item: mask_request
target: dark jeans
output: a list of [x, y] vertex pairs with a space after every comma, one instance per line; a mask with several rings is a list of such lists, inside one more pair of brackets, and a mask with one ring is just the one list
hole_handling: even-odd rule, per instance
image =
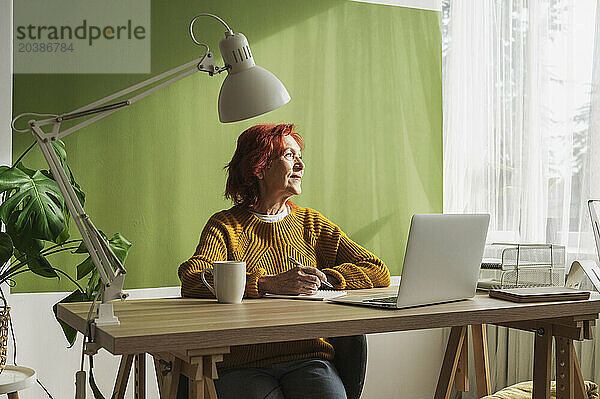
[[344, 386], [333, 365], [329, 361], [314, 358], [273, 364], [264, 367], [233, 369], [219, 372], [219, 377], [215, 382], [218, 399], [322, 399], [347, 399]]

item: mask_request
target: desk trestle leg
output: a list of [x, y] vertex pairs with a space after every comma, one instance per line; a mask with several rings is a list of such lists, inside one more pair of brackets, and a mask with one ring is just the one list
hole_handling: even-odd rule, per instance
[[164, 353], [152, 353], [155, 360], [156, 372], [161, 399], [176, 399], [179, 382], [180, 374], [185, 375], [188, 379], [189, 383], [188, 388], [188, 399], [217, 399], [217, 397], [214, 381], [218, 377], [216, 364], [223, 360], [223, 354], [230, 352], [228, 347], [222, 348], [198, 349], [188, 350], [184, 352]]
[[552, 325], [541, 325], [535, 334], [534, 349], [534, 359], [533, 378], [534, 382], [532, 399], [549, 399], [550, 395], [551, 356], [552, 354]]
[[126, 355], [122, 355], [116, 381], [113, 392], [112, 398], [117, 399], [124, 399], [125, 392], [131, 369], [132, 363], [133, 363], [134, 355], [128, 354]]
[[179, 380], [182, 368], [182, 360], [169, 353], [157, 353], [159, 354], [152, 353], [154, 359], [156, 375], [161, 399], [176, 399]]
[[492, 394], [491, 390], [487, 341], [487, 332], [485, 324], [479, 324], [477, 325], [471, 325], [474, 359], [476, 376], [477, 396], [479, 398]]
[[556, 350], [556, 381], [557, 399], [587, 399], [587, 395], [584, 382], [579, 363], [574, 347], [572, 339], [568, 338], [555, 336]]
[[572, 358], [574, 373], [574, 399], [587, 399], [588, 397], [586, 390], [584, 381], [581, 370], [579, 361], [578, 361], [576, 353], [573, 346], [573, 342], [571, 341], [570, 345], [572, 348]]
[[457, 327], [452, 327], [442, 365], [435, 394], [435, 399], [448, 399], [450, 395], [451, 390], [458, 366], [460, 358], [460, 354], [467, 335], [467, 326], [459, 326]]
[[146, 355], [145, 353], [135, 354], [135, 394], [134, 399], [146, 399]]
[[574, 372], [573, 355], [574, 349], [572, 344], [572, 340], [562, 337], [555, 337], [556, 349], [556, 385], [557, 397], [568, 399], [574, 399]]
[[469, 333], [465, 332], [464, 341], [461, 349], [454, 382], [455, 390], [463, 392], [468, 392], [469, 388], [469, 384], [468, 373], [469, 370], [468, 365], [468, 334]]
[[[460, 391], [467, 392], [469, 387], [467, 358], [468, 356], [468, 341], [467, 326], [461, 326], [457, 327], [452, 327], [441, 369], [435, 394], [435, 399], [449, 399], [453, 382], [456, 389]], [[477, 397], [481, 398], [491, 393], [489, 375], [487, 340], [485, 325], [471, 325], [477, 386]]]
[[591, 328], [594, 324], [598, 314], [562, 317], [550, 319], [501, 323], [497, 324], [507, 327], [535, 332], [534, 359], [533, 386], [533, 399], [546, 399], [550, 397], [550, 380], [552, 348], [552, 337], [554, 337], [556, 345], [556, 399], [587, 399], [584, 382], [573, 344], [573, 340], [592, 339]]

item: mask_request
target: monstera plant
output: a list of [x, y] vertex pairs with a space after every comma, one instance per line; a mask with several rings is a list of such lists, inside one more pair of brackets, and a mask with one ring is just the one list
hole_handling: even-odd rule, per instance
[[[34, 142], [16, 161], [11, 167], [0, 166], [0, 219], [6, 227], [6, 232], [0, 232], [0, 288], [2, 283], [15, 284], [13, 277], [23, 273], [31, 273], [42, 278], [56, 279], [67, 278], [74, 286], [76, 290], [60, 302], [72, 302], [91, 301], [102, 286], [102, 282], [82, 239], [72, 239], [69, 232], [70, 214], [57, 183], [49, 170], [35, 170], [27, 168], [22, 161], [25, 155], [35, 146]], [[66, 161], [67, 155], [63, 144], [60, 140], [53, 143], [53, 147], [82, 205], [85, 201], [85, 194], [75, 179]], [[67, 251], [78, 257], [88, 254], [87, 258], [74, 258], [75, 270], [75, 278], [63, 270], [52, 266], [52, 255]], [[131, 244], [119, 232], [107, 239], [109, 245], [119, 259], [124, 262]], [[74, 343], [77, 332], [57, 318], [70, 345]], [[56, 314], [56, 304], [53, 310]]]

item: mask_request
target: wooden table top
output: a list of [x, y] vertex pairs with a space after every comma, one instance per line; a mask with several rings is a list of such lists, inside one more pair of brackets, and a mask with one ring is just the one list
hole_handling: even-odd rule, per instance
[[[490, 298], [485, 294], [478, 294], [474, 299], [444, 304], [397, 310], [345, 305], [316, 301], [277, 299], [244, 299], [241, 304], [219, 304], [213, 299], [174, 298], [118, 301], [114, 302], [115, 313], [121, 322], [119, 326], [105, 326], [96, 328], [96, 342], [113, 354], [118, 354], [216, 347], [349, 335], [447, 327], [471, 324], [494, 323], [573, 316], [594, 315], [587, 318], [596, 318], [600, 310], [600, 294], [594, 292], [589, 300], [521, 304]], [[79, 331], [84, 331], [86, 318], [90, 306], [89, 302], [58, 305], [58, 317]], [[392, 287], [387, 289], [369, 290], [369, 294], [377, 291], [384, 293], [398, 292]]]

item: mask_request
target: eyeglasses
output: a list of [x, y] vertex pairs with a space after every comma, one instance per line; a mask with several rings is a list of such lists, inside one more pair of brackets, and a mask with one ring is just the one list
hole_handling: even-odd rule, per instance
[[302, 155], [300, 154], [295, 155], [295, 154], [291, 152], [287, 152], [283, 154], [284, 159], [288, 160], [289, 161], [296, 160], [296, 158], [301, 161], [302, 161]]

